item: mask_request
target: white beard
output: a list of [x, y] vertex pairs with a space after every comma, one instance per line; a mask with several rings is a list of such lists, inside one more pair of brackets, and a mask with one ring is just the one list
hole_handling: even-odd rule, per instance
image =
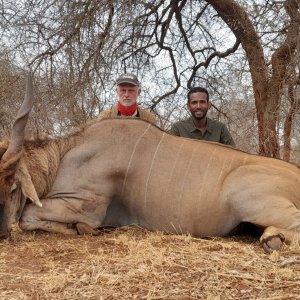
[[119, 100], [121, 104], [125, 107], [129, 107], [133, 105], [133, 103], [134, 105], [136, 101], [134, 100], [133, 100], [129, 102], [125, 101], [121, 99]]

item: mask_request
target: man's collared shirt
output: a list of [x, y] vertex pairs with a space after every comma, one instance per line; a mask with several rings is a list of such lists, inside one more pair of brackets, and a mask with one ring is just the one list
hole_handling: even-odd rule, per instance
[[233, 139], [227, 128], [223, 123], [216, 120], [211, 119], [207, 118], [207, 124], [206, 129], [203, 135], [199, 129], [194, 125], [192, 117], [185, 120], [179, 121], [173, 124], [169, 132], [170, 134], [183, 137], [194, 139], [210, 141], [217, 142], [235, 147], [235, 144]]

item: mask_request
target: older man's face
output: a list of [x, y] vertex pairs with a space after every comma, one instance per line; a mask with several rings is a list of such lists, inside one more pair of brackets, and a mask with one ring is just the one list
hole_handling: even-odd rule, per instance
[[122, 83], [117, 86], [117, 91], [118, 99], [123, 106], [130, 106], [134, 104], [137, 100], [137, 99], [140, 94], [140, 87], [129, 83]]

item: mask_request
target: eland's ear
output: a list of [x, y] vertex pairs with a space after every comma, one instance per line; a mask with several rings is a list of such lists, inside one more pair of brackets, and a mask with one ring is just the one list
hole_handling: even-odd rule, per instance
[[23, 192], [24, 196], [31, 200], [34, 204], [40, 207], [42, 207], [42, 203], [41, 203], [36, 191], [36, 190], [31, 179], [31, 177], [26, 166], [22, 160], [21, 160], [18, 166], [18, 169], [16, 173], [16, 177], [17, 177], [20, 183], [22, 192]]

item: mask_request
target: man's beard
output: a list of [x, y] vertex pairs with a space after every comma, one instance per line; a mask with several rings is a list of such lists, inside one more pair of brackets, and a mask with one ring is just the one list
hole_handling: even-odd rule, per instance
[[191, 111], [192, 116], [197, 120], [200, 121], [206, 118], [207, 112], [208, 111], [202, 111], [202, 110], [200, 111], [204, 114], [201, 116], [197, 116], [194, 114], [196, 113]]
[[125, 107], [129, 107], [135, 104], [137, 102], [134, 100], [132, 100], [128, 102], [121, 99], [119, 100], [121, 104]]

